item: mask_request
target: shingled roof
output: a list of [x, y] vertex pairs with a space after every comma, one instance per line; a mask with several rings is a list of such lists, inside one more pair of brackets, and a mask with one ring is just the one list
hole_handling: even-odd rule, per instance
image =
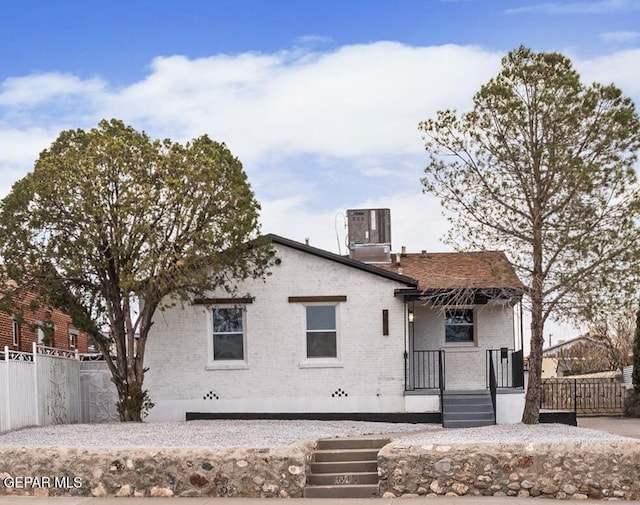
[[307, 245], [270, 233], [267, 237], [273, 242], [352, 267], [404, 283], [413, 292], [441, 291], [459, 288], [485, 290], [501, 290], [506, 289], [520, 293], [524, 292], [524, 287], [504, 253], [496, 251], [436, 253], [401, 254], [397, 262], [398, 255], [392, 255], [393, 262], [389, 264], [369, 264]]
[[418, 283], [418, 289], [422, 291], [434, 291], [461, 288], [484, 289], [510, 289], [523, 292], [524, 286], [517, 276], [513, 267], [503, 252], [495, 251], [475, 252], [413, 253], [399, 255], [399, 263], [396, 260], [398, 256], [392, 256], [393, 262], [389, 264], [380, 264], [376, 266], [416, 279]]

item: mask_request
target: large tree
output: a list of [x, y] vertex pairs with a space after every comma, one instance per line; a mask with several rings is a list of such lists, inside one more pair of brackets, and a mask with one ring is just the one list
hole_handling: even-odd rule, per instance
[[[37, 292], [37, 302], [67, 311], [78, 326], [92, 336], [106, 360], [119, 395], [118, 410], [122, 421], [140, 421], [151, 400], [143, 387], [145, 346], [156, 310], [220, 286], [232, 290], [236, 280], [264, 275], [271, 258], [270, 246], [259, 237], [259, 207], [240, 162], [225, 145], [202, 136], [183, 145], [167, 140], [154, 140], [117, 120], [102, 121], [96, 129], [63, 131], [49, 149], [42, 152], [33, 171], [17, 182], [0, 205], [0, 254], [4, 261], [3, 284]], [[5, 298], [10, 300], [17, 291], [5, 289]]]
[[595, 304], [614, 301], [617, 295], [629, 293], [636, 278], [632, 269], [638, 253], [638, 229], [636, 225], [640, 209], [636, 176], [633, 166], [640, 146], [640, 121], [632, 101], [613, 85], [583, 84], [569, 59], [558, 53], [538, 53], [521, 46], [503, 58], [501, 72], [480, 88], [474, 97], [472, 110], [461, 114], [448, 110], [438, 112], [437, 116], [419, 124], [430, 160], [423, 183], [425, 191], [439, 196], [452, 224], [448, 241], [460, 248], [498, 248], [508, 253], [527, 287], [531, 313], [531, 351], [529, 361], [529, 379], [523, 422], [538, 423], [544, 325], [550, 316], [560, 319], [576, 317], [578, 311]]

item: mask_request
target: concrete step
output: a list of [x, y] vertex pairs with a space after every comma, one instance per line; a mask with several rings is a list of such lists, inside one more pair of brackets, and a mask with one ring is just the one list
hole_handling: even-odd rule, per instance
[[303, 494], [304, 498], [371, 498], [379, 496], [379, 490], [378, 485], [366, 484], [368, 485], [330, 486], [309, 486], [304, 489]]
[[478, 403], [491, 402], [491, 398], [490, 394], [483, 395], [479, 394], [467, 394], [463, 395], [459, 394], [453, 395], [448, 395], [444, 394], [443, 397], [443, 402], [446, 403], [456, 404], [465, 403], [471, 403], [473, 404]]
[[467, 404], [456, 404], [450, 405], [444, 404], [444, 408], [446, 412], [467, 412], [471, 410], [476, 411], [489, 412], [493, 413], [493, 406], [491, 402], [487, 403], [471, 405]]
[[370, 498], [379, 496], [379, 480], [377, 462], [377, 454], [382, 447], [389, 443], [389, 439], [377, 437], [362, 437], [358, 438], [341, 438], [318, 440], [317, 449], [311, 457], [310, 470], [303, 496], [309, 498]]
[[336, 473], [365, 472], [377, 472], [377, 461], [336, 461], [332, 462], [310, 462], [310, 468], [311, 474]]
[[492, 406], [491, 399], [486, 400], [484, 399], [480, 400], [476, 399], [472, 399], [467, 401], [463, 400], [449, 401], [443, 399], [443, 406], [448, 407], [465, 406], [473, 408], [480, 406], [485, 406], [487, 405]]
[[317, 450], [332, 450], [355, 449], [378, 449], [378, 450], [389, 443], [389, 439], [383, 438], [336, 438], [332, 439], [327, 439], [319, 440], [317, 444]]
[[495, 424], [494, 412], [490, 392], [486, 390], [479, 390], [477, 391], [446, 391], [443, 395], [443, 406], [442, 411], [443, 427], [448, 428], [461, 428], [487, 426]]
[[321, 450], [313, 452], [313, 462], [319, 462], [354, 461], [376, 461], [379, 449], [373, 449], [367, 448], [365, 449], [354, 449], [332, 450]]
[[312, 474], [307, 477], [307, 484], [317, 486], [333, 485], [338, 486], [373, 484], [377, 485], [379, 481], [377, 470], [374, 472], [348, 473], [332, 473]]
[[492, 416], [485, 416], [473, 415], [469, 414], [468, 416], [461, 417], [456, 417], [446, 416], [442, 421], [442, 426], [447, 427], [452, 423], [465, 422], [472, 422], [483, 423], [482, 426], [489, 426], [496, 423]]
[[448, 389], [444, 391], [444, 395], [450, 396], [459, 395], [479, 395], [490, 394], [490, 391], [487, 389], [482, 389], [462, 390], [452, 389]]
[[468, 406], [466, 409], [452, 408], [445, 406], [444, 405], [443, 412], [444, 415], [449, 414], [460, 415], [476, 413], [481, 414], [488, 414], [493, 415], [493, 408], [490, 404], [489, 406]]
[[465, 419], [467, 420], [443, 420], [443, 428], [466, 428], [488, 426], [493, 425], [496, 423], [492, 420]]

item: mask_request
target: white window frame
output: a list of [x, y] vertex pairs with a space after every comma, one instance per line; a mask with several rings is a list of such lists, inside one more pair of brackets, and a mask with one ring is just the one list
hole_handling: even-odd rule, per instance
[[[301, 304], [303, 310], [302, 317], [302, 334], [303, 336], [301, 353], [303, 357], [299, 365], [300, 368], [330, 368], [343, 367], [341, 352], [340, 310], [340, 302], [314, 302]], [[335, 315], [336, 351], [336, 357], [307, 357], [307, 334], [309, 331], [307, 327], [307, 307], [311, 306], [330, 306], [334, 307]]]
[[[247, 369], [249, 366], [248, 358], [247, 335], [247, 309], [246, 305], [220, 304], [222, 305], [213, 305], [208, 308], [207, 341], [207, 360], [206, 369], [214, 370], [225, 369]], [[215, 309], [240, 309], [242, 316], [243, 353], [243, 359], [237, 360], [214, 360], [214, 319], [213, 314]]]
[[12, 316], [12, 346], [18, 347], [20, 342], [20, 334], [21, 326], [18, 320], [15, 316]]
[[[444, 316], [443, 327], [444, 332], [443, 333], [444, 345], [448, 347], [477, 347], [477, 312], [475, 307], [471, 306], [449, 306], [451, 307], [446, 307]], [[473, 322], [471, 325], [462, 325], [464, 326], [472, 326], [473, 337], [473, 341], [457, 342], [451, 342], [447, 341], [447, 336], [446, 332], [447, 326], [447, 311], [471, 311]]]

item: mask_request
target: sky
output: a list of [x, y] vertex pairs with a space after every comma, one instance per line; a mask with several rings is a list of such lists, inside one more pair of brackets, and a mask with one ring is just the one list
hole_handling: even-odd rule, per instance
[[[391, 208], [393, 251], [404, 245], [410, 251], [444, 251], [452, 249], [441, 241], [448, 227], [437, 199], [422, 193], [421, 178], [427, 159], [417, 125], [443, 109], [468, 110], [474, 93], [500, 70], [500, 58], [522, 44], [537, 51], [559, 51], [570, 57], [585, 82], [615, 83], [639, 105], [640, 101], [640, 0], [335, 0], [56, 0], [0, 0], [0, 198], [8, 193], [12, 184], [32, 169], [35, 159], [63, 130], [95, 127], [101, 119], [117, 118], [153, 137], [183, 142], [203, 134], [225, 143], [243, 164], [261, 207], [262, 230], [344, 254], [345, 210], [353, 208]], [[555, 329], [554, 344], [572, 330]]]

